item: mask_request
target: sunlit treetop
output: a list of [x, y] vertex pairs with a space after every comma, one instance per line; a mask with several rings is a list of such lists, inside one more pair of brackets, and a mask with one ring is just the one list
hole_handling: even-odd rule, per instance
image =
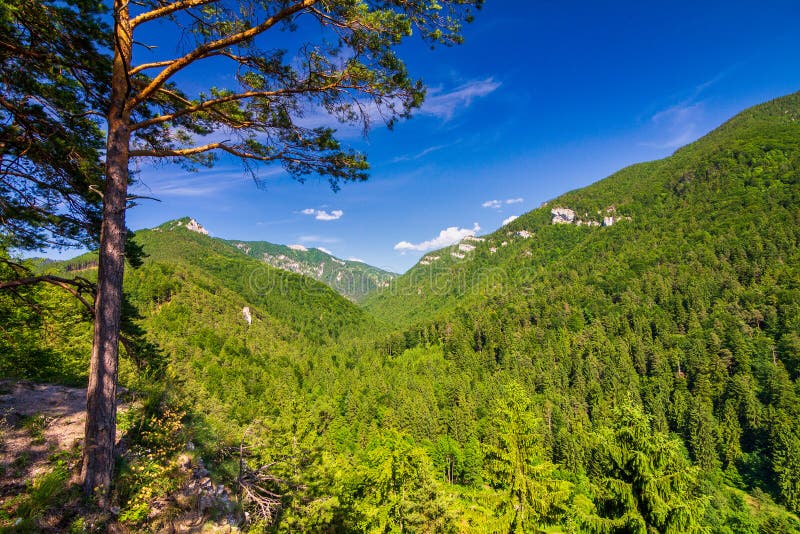
[[[364, 155], [341, 146], [332, 127], [315, 123], [312, 117], [329, 114], [343, 123], [358, 124], [366, 131], [377, 120], [391, 126], [421, 105], [425, 92], [422, 82], [411, 75], [395, 50], [397, 45], [413, 35], [433, 45], [451, 45], [461, 42], [460, 28], [480, 5], [482, 0], [460, 0], [441, 2], [367, 1], [230, 2], [206, 0], [187, 0], [173, 3], [147, 2], [131, 7], [128, 38], [133, 40], [133, 51], [129, 60], [130, 94], [125, 108], [132, 116], [132, 157], [168, 157], [189, 165], [210, 165], [223, 152], [253, 163], [281, 162], [288, 173], [300, 180], [308, 174], [325, 175], [335, 189], [341, 180], [364, 180], [368, 166]], [[209, 86], [192, 94], [177, 79], [192, 68], [194, 87], [198, 84], [198, 68], [231, 73], [227, 87]], [[153, 47], [138, 39], [139, 28], [147, 31], [148, 23], [159, 27], [159, 45], [166, 30], [178, 46]], [[178, 49], [172, 57], [164, 53]]]

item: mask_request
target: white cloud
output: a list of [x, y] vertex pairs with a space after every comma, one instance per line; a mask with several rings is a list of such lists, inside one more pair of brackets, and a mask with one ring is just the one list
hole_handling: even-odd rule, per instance
[[298, 244], [292, 244], [287, 246], [291, 249], [293, 250], [305, 252], [309, 250], [305, 246]]
[[405, 241], [401, 241], [394, 246], [394, 249], [404, 253], [408, 251], [426, 251], [440, 248], [455, 244], [468, 236], [473, 235], [481, 229], [477, 221], [472, 229], [454, 227], [449, 227], [441, 231], [438, 236], [432, 239], [415, 244]]
[[496, 81], [491, 77], [484, 80], [473, 81], [460, 86], [449, 92], [444, 92], [439, 89], [429, 89], [428, 94], [419, 112], [420, 114], [433, 116], [442, 119], [446, 121], [451, 119], [458, 109], [469, 107], [474, 99], [489, 95], [500, 87], [501, 83]]
[[329, 255], [333, 255], [333, 253], [328, 249], [324, 247], [319, 246], [315, 248]]
[[516, 215], [511, 215], [502, 221], [502, 226], [504, 226], [513, 221], [517, 219], [519, 217]]
[[356, 262], [365, 263], [364, 260], [361, 259], [356, 257], [350, 257], [346, 259], [349, 261]]
[[489, 200], [482, 203], [482, 207], [486, 208], [499, 209], [504, 205], [510, 205], [524, 202], [524, 198], [519, 197], [502, 200]]
[[307, 215], [314, 215], [316, 220], [325, 221], [339, 220], [344, 214], [343, 210], [333, 210], [330, 212], [323, 210], [316, 210], [312, 208], [305, 208], [300, 213]]
[[333, 210], [329, 213], [323, 210], [319, 210], [316, 214], [315, 219], [325, 221], [338, 220], [345, 213], [341, 210]]

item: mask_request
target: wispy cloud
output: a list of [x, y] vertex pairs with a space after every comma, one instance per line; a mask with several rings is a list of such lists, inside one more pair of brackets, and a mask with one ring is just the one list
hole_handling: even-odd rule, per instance
[[217, 173], [200, 174], [190, 173], [184, 173], [178, 176], [157, 177], [153, 179], [148, 178], [146, 182], [138, 182], [132, 190], [139, 192], [146, 190], [147, 194], [157, 197], [171, 197], [175, 196], [188, 197], [210, 197], [232, 187], [244, 186], [248, 180], [244, 177]]
[[333, 253], [328, 249], [324, 247], [320, 246], [314, 248], [321, 251], [329, 255], [333, 255]]
[[472, 229], [464, 228], [459, 228], [455, 226], [441, 230], [437, 236], [429, 240], [415, 244], [407, 241], [401, 241], [394, 246], [394, 249], [403, 253], [410, 251], [425, 251], [445, 247], [457, 243], [466, 237], [473, 235], [481, 229], [476, 221]]
[[289, 246], [287, 247], [293, 250], [306, 252], [308, 249], [304, 246], [300, 244], [291, 244], [286, 246]]
[[500, 209], [504, 205], [509, 205], [516, 204], [524, 202], [524, 198], [519, 197], [502, 200], [490, 200], [483, 202], [481, 206], [485, 208]]
[[356, 257], [348, 257], [347, 260], [348, 261], [356, 262], [365, 263], [364, 260], [361, 259]]
[[458, 143], [461, 141], [457, 141], [454, 143], [444, 144], [432, 146], [414, 154], [409, 154], [396, 157], [392, 159], [392, 163], [397, 163], [405, 161], [412, 161], [420, 159], [432, 153], [443, 149]]
[[677, 132], [674, 137], [672, 137], [660, 142], [642, 142], [641, 145], [652, 148], [661, 149], [676, 149], [688, 144], [697, 138], [696, 125], [692, 124], [683, 128], [683, 131]]
[[658, 131], [658, 135], [663, 139], [655, 141], [649, 141], [640, 143], [644, 146], [661, 149], [674, 149], [687, 144], [697, 138], [700, 132], [700, 123], [705, 111], [703, 102], [683, 102], [658, 112], [651, 117], [651, 121]]
[[318, 210], [311, 208], [307, 208], [299, 212], [305, 215], [314, 215], [316, 220], [325, 221], [331, 221], [340, 219], [344, 214], [343, 210], [333, 210], [330, 212], [323, 210]]
[[[255, 186], [252, 176], [242, 171], [241, 167], [226, 167], [211, 169], [200, 169], [195, 172], [188, 172], [182, 169], [173, 169], [148, 165], [142, 168], [142, 177], [131, 188], [132, 193], [157, 197], [173, 197], [177, 196], [198, 198], [216, 196], [223, 192], [238, 188]], [[268, 169], [264, 169], [259, 172], [259, 178], [264, 179], [276, 177], [286, 172], [278, 166]]]
[[340, 238], [315, 235], [302, 235], [297, 238], [302, 243], [312, 243], [329, 244], [333, 244], [341, 242]]
[[656, 112], [650, 116], [650, 125], [656, 129], [659, 140], [641, 142], [642, 146], [661, 149], [674, 149], [687, 144], [696, 139], [702, 132], [701, 124], [705, 115], [705, 101], [700, 99], [703, 93], [726, 75], [727, 70], [710, 79], [693, 87], [679, 102]]
[[491, 78], [469, 82], [449, 91], [445, 91], [440, 88], [430, 88], [426, 99], [419, 112], [419, 114], [433, 116], [447, 121], [453, 118], [458, 110], [469, 107], [475, 99], [487, 96], [497, 90], [502, 84]]
[[502, 226], [504, 226], [513, 221], [517, 219], [519, 217], [516, 215], [511, 215], [503, 220], [502, 222]]
[[697, 112], [701, 111], [703, 107], [703, 102], [692, 103], [688, 102], [682, 102], [680, 103], [655, 113], [650, 120], [655, 124], [670, 124], [678, 122], [686, 122], [691, 120]]
[[[475, 99], [485, 97], [498, 89], [502, 84], [490, 77], [482, 80], [471, 81], [449, 90], [440, 87], [428, 88], [427, 96], [422, 106], [415, 114], [434, 117], [447, 121], [451, 119], [461, 110], [468, 108]], [[343, 122], [321, 107], [304, 110], [301, 117], [296, 117], [296, 124], [307, 128], [326, 127], [337, 129], [337, 135], [342, 138], [353, 138], [364, 134], [363, 124], [357, 123]], [[357, 102], [357, 106], [364, 115], [370, 128], [381, 125], [386, 122], [385, 110], [371, 100], [362, 99]]]

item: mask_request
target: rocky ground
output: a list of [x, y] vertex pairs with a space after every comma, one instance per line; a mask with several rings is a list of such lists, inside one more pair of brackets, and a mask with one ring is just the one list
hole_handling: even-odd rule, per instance
[[47, 470], [54, 455], [60, 452], [77, 450], [83, 438], [85, 417], [85, 389], [48, 384], [38, 384], [22, 381], [16, 382], [0, 381], [0, 499], [15, 495], [24, 489], [26, 484]]
[[[85, 389], [49, 384], [0, 380], [0, 512], [10, 503], [12, 510], [16, 499], [30, 489], [30, 483], [51, 471], [57, 462], [63, 462], [72, 473], [77, 474], [85, 421]], [[239, 519], [228, 488], [211, 480], [202, 460], [190, 453], [182, 455], [178, 460], [181, 483], [177, 492], [150, 503], [152, 509], [147, 522], [158, 527], [147, 531], [166, 532], [236, 532]], [[58, 514], [38, 519], [38, 528], [46, 531], [59, 532], [63, 524]], [[113, 520], [105, 523], [109, 532], [134, 532]], [[123, 403], [118, 410], [125, 410], [127, 406]]]

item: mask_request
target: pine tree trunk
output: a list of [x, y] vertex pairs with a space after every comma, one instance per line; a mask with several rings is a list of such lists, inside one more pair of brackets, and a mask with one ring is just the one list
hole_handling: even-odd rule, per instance
[[104, 508], [108, 506], [108, 494], [112, 481], [116, 432], [116, 395], [125, 241], [126, 237], [125, 214], [128, 180], [129, 139], [129, 113], [125, 108], [128, 92], [127, 65], [131, 50], [130, 30], [126, 3], [115, 0], [115, 54], [113, 66], [111, 99], [108, 118], [108, 134], [106, 160], [106, 176], [103, 197], [103, 218], [101, 227], [93, 343], [87, 397], [87, 413], [82, 468], [83, 489], [87, 496], [95, 496], [99, 505]]

